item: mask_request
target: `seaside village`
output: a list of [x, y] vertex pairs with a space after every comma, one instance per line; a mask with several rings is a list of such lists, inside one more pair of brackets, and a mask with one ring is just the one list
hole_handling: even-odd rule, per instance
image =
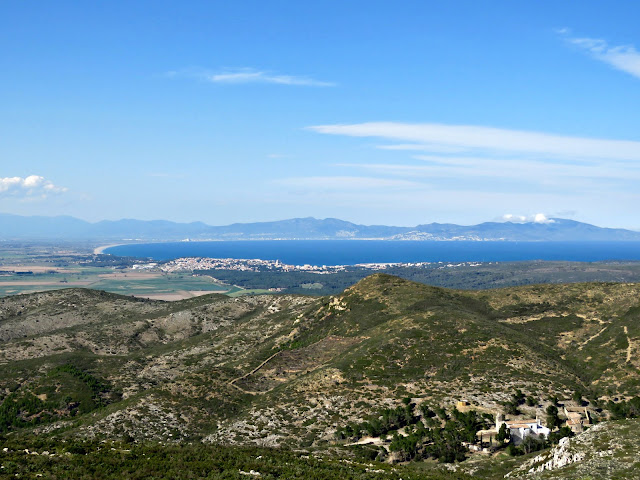
[[448, 263], [442, 262], [418, 262], [408, 263], [404, 262], [386, 263], [361, 263], [353, 265], [293, 265], [284, 263], [278, 260], [191, 257], [184, 257], [161, 263], [152, 262], [136, 264], [132, 266], [132, 270], [153, 270], [158, 269], [166, 273], [172, 273], [188, 271], [209, 270], [216, 270], [216, 269], [254, 272], [261, 271], [274, 271], [289, 272], [298, 271], [322, 274], [334, 273], [344, 271], [351, 267], [375, 271], [384, 270], [395, 266], [414, 267], [430, 267], [442, 269], [464, 266], [481, 266], [479, 262]]

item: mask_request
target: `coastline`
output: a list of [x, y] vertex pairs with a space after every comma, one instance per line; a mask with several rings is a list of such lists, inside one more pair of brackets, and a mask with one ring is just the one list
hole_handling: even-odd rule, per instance
[[[276, 261], [289, 265], [340, 265], [437, 262], [454, 263], [473, 262], [546, 261], [592, 262], [621, 261], [640, 261], [640, 242], [569, 242], [443, 241], [407, 241], [327, 240], [245, 241], [221, 241], [122, 243], [118, 255], [153, 259], [153, 261], [166, 261], [181, 258], [245, 259], [256, 259]], [[100, 250], [103, 254], [108, 246]]]
[[94, 248], [93, 253], [93, 254], [97, 255], [98, 254], [103, 254], [104, 250], [108, 249], [109, 248], [123, 245], [127, 245], [125, 244], [120, 243], [118, 244], [110, 244], [101, 246]]

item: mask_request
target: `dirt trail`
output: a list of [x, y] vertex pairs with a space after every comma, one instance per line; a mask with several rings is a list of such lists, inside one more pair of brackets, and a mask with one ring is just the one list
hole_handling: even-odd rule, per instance
[[586, 344], [593, 340], [599, 336], [606, 330], [607, 326], [606, 326], [603, 328], [598, 332], [594, 335], [589, 338], [585, 341], [579, 346], [578, 350], [582, 350]]
[[373, 437], [367, 436], [360, 439], [356, 442], [345, 444], [345, 446], [368, 445], [384, 446], [384, 441], [379, 437]]
[[281, 353], [280, 350], [269, 357], [255, 368], [249, 372], [245, 374], [230, 381], [229, 384], [244, 392], [254, 394], [259, 392], [253, 392], [245, 390], [234, 384], [237, 382], [245, 378], [246, 378], [255, 373], [268, 363], [271, 360]]
[[632, 355], [632, 343], [630, 337], [629, 339], [628, 331], [628, 327], [624, 325], [624, 332], [627, 337], [628, 346], [627, 350], [627, 354], [626, 363], [630, 363]]

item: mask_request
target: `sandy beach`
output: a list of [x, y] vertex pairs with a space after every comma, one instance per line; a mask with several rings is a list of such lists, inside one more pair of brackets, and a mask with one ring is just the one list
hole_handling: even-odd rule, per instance
[[101, 246], [94, 248], [93, 253], [94, 254], [102, 254], [104, 250], [109, 248], [119, 246], [124, 244], [111, 244], [107, 245]]

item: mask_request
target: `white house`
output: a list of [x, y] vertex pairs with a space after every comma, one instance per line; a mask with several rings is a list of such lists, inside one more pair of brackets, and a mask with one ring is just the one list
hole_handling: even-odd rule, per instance
[[496, 431], [499, 431], [502, 424], [505, 423], [510, 432], [510, 436], [512, 444], [519, 445], [528, 436], [533, 435], [538, 436], [543, 435], [547, 437], [551, 431], [549, 428], [542, 426], [537, 418], [535, 419], [505, 421], [501, 415], [498, 415], [496, 421]]

